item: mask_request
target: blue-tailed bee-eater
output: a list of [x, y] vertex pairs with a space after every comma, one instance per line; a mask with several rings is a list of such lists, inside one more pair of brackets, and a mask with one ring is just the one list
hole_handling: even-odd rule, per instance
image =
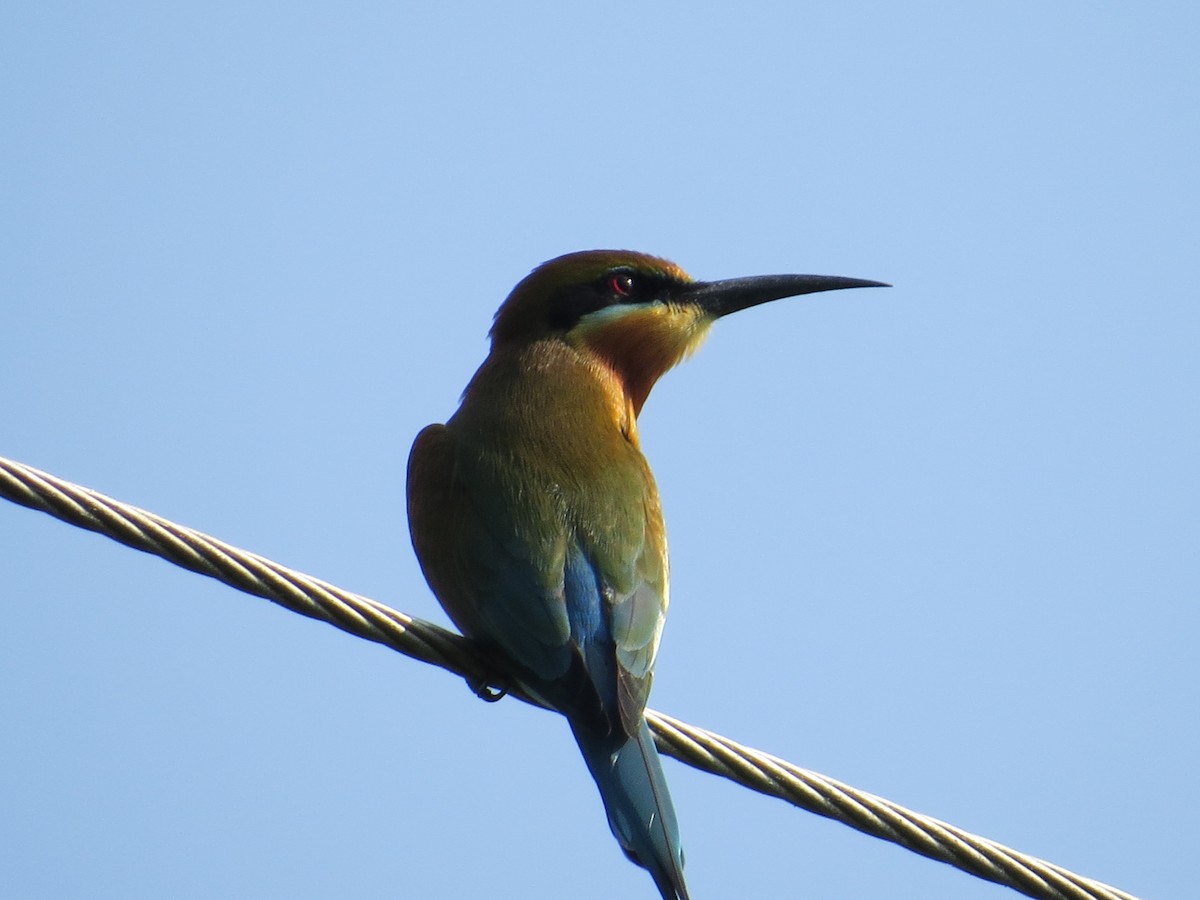
[[459, 409], [445, 425], [429, 425], [415, 440], [408, 467], [408, 508], [412, 540], [425, 577], [449, 616], [497, 668], [497, 684], [512, 684], [566, 716], [602, 797], [611, 830], [628, 858], [647, 869], [665, 900], [688, 900], [677, 820], [644, 711], [668, 604], [668, 557], [663, 515], [653, 475], [639, 447], [637, 418], [656, 380], [695, 349], [717, 317], [788, 296], [881, 283], [840, 277], [787, 274], [698, 283], [669, 261], [629, 251], [587, 251], [564, 256], [541, 265], [517, 285], [494, 317], [490, 353], [464, 391]]

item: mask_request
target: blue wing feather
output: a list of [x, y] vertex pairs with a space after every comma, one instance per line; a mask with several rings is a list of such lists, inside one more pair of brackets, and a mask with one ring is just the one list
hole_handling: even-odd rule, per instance
[[[655, 746], [642, 714], [666, 606], [665, 579], [644, 577], [636, 563], [607, 575], [597, 561], [597, 536], [579, 534], [570, 527], [567, 510], [517, 519], [521, 506], [512, 500], [526, 485], [505, 484], [484, 454], [456, 454], [453, 439], [444, 426], [431, 426], [418, 437], [409, 460], [409, 512], [414, 544], [428, 580], [448, 613], [465, 634], [499, 648], [515, 666], [513, 674], [526, 688], [566, 715], [603, 800], [610, 827], [626, 855], [649, 871], [665, 900], [689, 900], [682, 876], [683, 858], [675, 815]], [[625, 548], [616, 556], [636, 561], [647, 551], [644, 545]], [[543, 511], [555, 508], [556, 498], [542, 494]]]
[[[612, 635], [613, 594], [578, 544], [568, 553], [565, 580], [567, 610], [573, 641], [580, 651], [584, 669], [604, 710], [605, 728], [588, 725], [588, 718], [568, 715], [575, 738], [600, 791], [611, 829], [627, 856], [650, 872], [663, 897], [669, 900], [688, 900], [682, 874], [683, 857], [675, 813], [656, 748], [639, 706], [637, 724], [631, 735], [624, 726], [619, 688], [617, 647]], [[625, 610], [637, 603], [631, 595], [615, 606]], [[637, 616], [632, 609], [625, 616]]]

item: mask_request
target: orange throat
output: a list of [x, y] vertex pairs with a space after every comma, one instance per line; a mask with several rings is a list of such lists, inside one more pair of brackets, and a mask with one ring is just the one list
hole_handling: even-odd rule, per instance
[[653, 386], [663, 374], [693, 353], [703, 341], [713, 320], [697, 307], [657, 304], [650, 306], [609, 307], [575, 328], [570, 342], [583, 352], [595, 355], [617, 376], [635, 416], [639, 414]]

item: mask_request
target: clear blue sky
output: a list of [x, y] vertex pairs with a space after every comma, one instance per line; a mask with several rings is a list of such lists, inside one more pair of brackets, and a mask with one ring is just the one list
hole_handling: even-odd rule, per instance
[[[489, 318], [510, 287], [538, 262], [570, 250], [615, 245], [667, 255], [701, 278], [798, 271], [882, 279], [897, 286], [772, 304], [722, 321], [700, 355], [660, 384], [642, 415], [643, 444], [658, 474], [672, 539], [673, 599], [652, 706], [1137, 894], [1166, 899], [1194, 892], [1197, 804], [1200, 559], [1199, 415], [1200, 15], [1194, 3], [749, 3], [719, 11], [690, 4], [196, 4], [8, 4], [0, 17], [0, 451], [416, 614], [445, 622], [411, 556], [403, 508], [403, 463], [418, 428], [446, 418], [485, 351]], [[483, 705], [456, 678], [33, 512], [0, 502], [0, 893], [16, 898], [265, 897], [653, 898], [651, 880], [622, 859], [564, 723], [514, 702]], [[999, 898], [1014, 894], [668, 760], [695, 898]]]

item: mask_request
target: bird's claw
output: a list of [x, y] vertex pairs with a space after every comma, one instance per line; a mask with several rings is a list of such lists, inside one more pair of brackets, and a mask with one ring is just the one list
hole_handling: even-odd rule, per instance
[[468, 679], [467, 682], [469, 687], [476, 696], [488, 703], [494, 703], [504, 698], [508, 692], [506, 688], [494, 685], [483, 679]]

